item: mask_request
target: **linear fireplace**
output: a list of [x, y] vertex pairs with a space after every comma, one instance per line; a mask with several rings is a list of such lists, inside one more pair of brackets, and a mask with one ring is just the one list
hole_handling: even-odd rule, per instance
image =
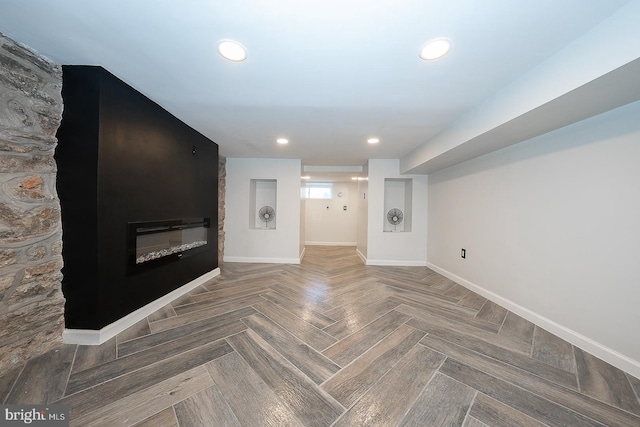
[[190, 256], [207, 250], [209, 243], [210, 218], [198, 218], [196, 219], [181, 219], [161, 221], [133, 222], [128, 224], [128, 274], [134, 274]]

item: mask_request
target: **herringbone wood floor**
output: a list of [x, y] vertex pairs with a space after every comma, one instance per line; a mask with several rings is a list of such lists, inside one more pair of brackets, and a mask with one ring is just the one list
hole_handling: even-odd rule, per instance
[[99, 347], [65, 345], [1, 377], [0, 388], [5, 403], [60, 403], [70, 405], [72, 425], [207, 426], [405, 426], [640, 426], [640, 381], [560, 339], [516, 315], [424, 267], [365, 267], [351, 247], [309, 247], [302, 265], [284, 265], [228, 263], [221, 266], [222, 275], [176, 301]]

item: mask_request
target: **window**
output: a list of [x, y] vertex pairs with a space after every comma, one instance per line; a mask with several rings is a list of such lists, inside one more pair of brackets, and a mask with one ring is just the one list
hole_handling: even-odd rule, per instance
[[333, 183], [315, 183], [307, 182], [303, 190], [303, 197], [310, 199], [332, 199], [333, 189]]

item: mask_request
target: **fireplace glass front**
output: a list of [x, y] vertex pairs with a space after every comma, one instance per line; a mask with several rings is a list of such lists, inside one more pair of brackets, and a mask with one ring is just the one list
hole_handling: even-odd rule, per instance
[[198, 219], [190, 219], [144, 222], [134, 222], [128, 224], [129, 258], [129, 272], [132, 274], [187, 257], [206, 250], [209, 243], [210, 218], [200, 218]]

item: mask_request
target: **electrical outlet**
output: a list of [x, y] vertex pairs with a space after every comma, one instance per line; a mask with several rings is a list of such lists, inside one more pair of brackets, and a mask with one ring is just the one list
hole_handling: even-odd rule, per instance
[[461, 258], [465, 259], [466, 257], [466, 249], [462, 248], [461, 251]]

